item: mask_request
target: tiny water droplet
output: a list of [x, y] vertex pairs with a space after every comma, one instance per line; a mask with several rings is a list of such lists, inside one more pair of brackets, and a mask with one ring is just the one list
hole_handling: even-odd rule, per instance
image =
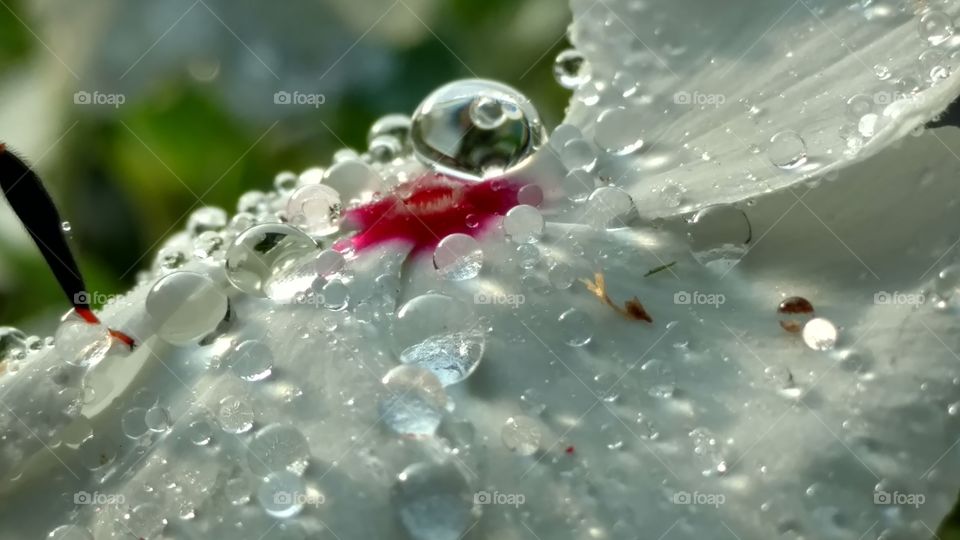
[[806, 144], [800, 135], [792, 131], [783, 131], [775, 135], [771, 138], [767, 150], [768, 157], [774, 165], [786, 170], [793, 169], [801, 166], [807, 161], [807, 153]]

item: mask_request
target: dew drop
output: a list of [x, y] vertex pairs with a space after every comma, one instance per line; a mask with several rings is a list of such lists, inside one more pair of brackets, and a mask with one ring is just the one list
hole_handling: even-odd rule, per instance
[[145, 309], [157, 326], [157, 334], [167, 342], [180, 345], [190, 343], [213, 331], [222, 320], [228, 308], [228, 301], [226, 295], [211, 279], [198, 273], [178, 271], [166, 275], [156, 282], [149, 292], [145, 302]]
[[954, 32], [954, 27], [949, 15], [939, 10], [926, 11], [920, 18], [919, 23], [919, 33], [921, 38], [927, 40], [931, 45], [935, 46], [941, 44], [950, 38]]
[[585, 140], [581, 138], [576, 138], [566, 142], [560, 151], [560, 158], [563, 165], [569, 170], [581, 169], [588, 172], [593, 170], [597, 161], [597, 157], [591, 145]]
[[252, 489], [248, 478], [244, 476], [239, 476], [228, 479], [224, 486], [224, 495], [231, 504], [235, 506], [241, 506], [246, 504], [250, 501]]
[[814, 316], [814, 307], [807, 299], [794, 296], [784, 300], [778, 305], [777, 312], [780, 326], [785, 330], [792, 333], [797, 333], [802, 331], [804, 327]]
[[575, 49], [568, 49], [559, 53], [555, 59], [553, 70], [554, 76], [558, 83], [564, 88], [572, 90], [575, 89], [590, 79], [590, 73], [589, 66], [581, 53]]
[[411, 129], [412, 121], [409, 116], [402, 114], [389, 114], [380, 118], [373, 123], [368, 134], [368, 143], [381, 136], [390, 136], [404, 144], [408, 139]]
[[243, 433], [250, 430], [253, 425], [254, 413], [250, 405], [244, 400], [235, 396], [229, 396], [221, 400], [218, 415], [218, 420], [223, 430], [234, 434]]
[[826, 351], [832, 349], [836, 344], [838, 337], [838, 331], [835, 325], [829, 320], [822, 318], [815, 318], [810, 320], [804, 325], [802, 333], [804, 341], [809, 348], [819, 351]]
[[807, 161], [807, 154], [806, 143], [798, 133], [791, 131], [783, 131], [775, 135], [771, 138], [767, 151], [768, 156], [772, 163], [778, 167], [787, 170], [796, 168], [801, 166]]
[[594, 174], [582, 169], [575, 169], [568, 172], [562, 181], [562, 187], [567, 198], [574, 202], [580, 202], [585, 201], [592, 192], [594, 188]]
[[317, 249], [316, 243], [301, 231], [291, 226], [280, 224], [260, 224], [252, 227], [241, 233], [227, 250], [225, 264], [227, 278], [237, 289], [255, 296], [268, 296], [272, 298], [282, 298], [291, 297], [295, 292], [284, 286], [284, 278], [296, 265], [297, 260]]
[[544, 220], [539, 210], [534, 207], [527, 205], [518, 205], [507, 212], [503, 219], [503, 225], [504, 231], [510, 240], [517, 243], [532, 243], [538, 241], [543, 234], [544, 224]]
[[165, 408], [158, 406], [153, 406], [145, 412], [144, 423], [151, 431], [158, 432], [163, 432], [168, 430], [171, 424], [171, 419], [169, 413]]
[[125, 412], [121, 418], [121, 427], [124, 434], [131, 439], [136, 439], [146, 435], [149, 430], [145, 420], [146, 409], [138, 407], [134, 407]]
[[212, 439], [213, 433], [213, 427], [209, 421], [205, 420], [198, 420], [191, 423], [188, 427], [188, 438], [194, 445], [201, 446], [205, 446], [209, 444]]
[[190, 235], [194, 237], [208, 231], [218, 231], [226, 227], [228, 220], [227, 213], [222, 208], [211, 206], [206, 206], [198, 209], [192, 213], [188, 219], [187, 226], [187, 230]]
[[288, 471], [301, 476], [308, 465], [310, 454], [310, 450], [308, 442], [304, 435], [294, 426], [279, 424], [270, 424], [257, 432], [247, 447], [247, 462], [250, 469], [254, 474], [262, 477], [274, 472]]
[[538, 114], [530, 100], [511, 87], [492, 81], [477, 79], [454, 81], [437, 89], [420, 104], [412, 117], [411, 140], [415, 154], [424, 164], [441, 172], [465, 179], [481, 179], [497, 174], [507, 174], [526, 163], [542, 143], [544, 132]]
[[694, 214], [689, 221], [688, 237], [692, 251], [697, 252], [712, 249], [726, 245], [739, 245], [747, 243], [751, 238], [752, 232], [750, 223], [745, 213], [734, 206], [725, 204], [718, 204], [705, 207]]
[[443, 238], [436, 247], [433, 257], [434, 266], [442, 278], [453, 281], [459, 281], [471, 279], [478, 276], [483, 265], [484, 255], [479, 243], [471, 236], [464, 234], [456, 233]]
[[54, 337], [58, 352], [68, 364], [76, 366], [86, 366], [96, 364], [106, 356], [112, 343], [106, 328], [99, 324], [92, 324], [73, 319], [69, 319], [62, 322], [56, 330]]
[[528, 456], [534, 454], [540, 447], [540, 443], [542, 436], [538, 423], [531, 418], [524, 416], [515, 416], [507, 419], [501, 430], [501, 441], [507, 449], [521, 456]]
[[392, 491], [392, 496], [394, 507], [407, 533], [412, 540], [457, 540], [463, 536], [472, 522], [473, 494], [466, 479], [452, 463], [417, 463], [407, 467], [399, 474]]
[[294, 516], [302, 510], [306, 496], [304, 481], [297, 475], [288, 471], [278, 471], [267, 476], [261, 484], [257, 491], [257, 498], [260, 504], [267, 513], [274, 517], [281, 518], [286, 518]]
[[585, 221], [594, 226], [612, 230], [626, 228], [637, 216], [637, 210], [631, 196], [622, 189], [611, 186], [604, 186], [593, 191], [587, 200]]
[[433, 435], [440, 423], [447, 402], [447, 398], [440, 381], [434, 373], [426, 369], [413, 365], [403, 365], [392, 368], [382, 380], [387, 394], [380, 403], [380, 415], [386, 425], [395, 432], [402, 435], [423, 436]]
[[410, 300], [399, 309], [393, 331], [394, 344], [402, 362], [419, 366], [433, 372], [444, 386], [459, 382], [471, 375], [478, 366], [484, 350], [485, 339], [472, 310], [464, 303], [444, 295], [431, 293], [419, 296]]
[[[366, 163], [358, 159], [346, 160], [335, 164], [325, 172], [324, 184], [332, 188], [338, 193], [340, 201], [351, 202], [369, 200], [374, 192], [382, 190], [382, 179], [378, 172]], [[306, 205], [306, 211], [314, 212], [323, 210], [328, 201], [323, 201], [323, 205], [317, 206]], [[328, 214], [333, 212], [328, 209]]]
[[560, 326], [560, 330], [567, 344], [574, 347], [581, 347], [586, 345], [592, 340], [594, 325], [592, 319], [586, 314], [576, 309], [569, 309], [560, 315], [558, 319]]
[[594, 140], [599, 147], [614, 155], [625, 155], [636, 151], [643, 147], [644, 141], [640, 136], [639, 130], [643, 123], [643, 111], [636, 109], [629, 109], [622, 107], [614, 107], [604, 111], [598, 116], [595, 131]]
[[265, 379], [272, 373], [274, 357], [271, 349], [265, 344], [256, 340], [248, 340], [239, 344], [229, 356], [230, 368], [242, 379], [253, 382]]
[[551, 265], [548, 270], [548, 278], [551, 284], [556, 288], [560, 290], [565, 290], [571, 287], [576, 278], [576, 272], [570, 265], [560, 262], [558, 262]]
[[94, 540], [94, 538], [87, 529], [77, 525], [72, 525], [68, 524], [59, 526], [49, 532], [47, 538], [51, 540]]
[[323, 184], [309, 184], [301, 187], [292, 193], [286, 205], [286, 212], [288, 220], [293, 224], [309, 234], [317, 236], [326, 236], [334, 233], [339, 230], [338, 222], [342, 208], [341, 196], [334, 188]]
[[[349, 303], [350, 297], [350, 291], [346, 284], [342, 281], [338, 279], [334, 279], [323, 284], [319, 291], [325, 308], [334, 311], [339, 311], [345, 309]], [[314, 286], [316, 289], [317, 282]], [[317, 279], [322, 281], [322, 278]]]

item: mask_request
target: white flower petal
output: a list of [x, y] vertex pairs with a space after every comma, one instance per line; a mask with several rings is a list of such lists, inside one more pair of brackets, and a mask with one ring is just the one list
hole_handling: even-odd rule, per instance
[[[644, 138], [644, 148], [628, 157], [601, 157], [601, 173], [629, 189], [644, 214], [661, 215], [676, 212], [657, 195], [666, 188], [669, 200], [678, 186], [682, 190], [681, 211], [712, 203], [738, 201], [827, 173], [872, 155], [931, 119], [960, 93], [960, 77], [956, 74], [958, 37], [951, 36], [934, 46], [921, 31], [921, 17], [941, 17], [950, 25], [960, 12], [960, 6], [947, 2], [824, 2], [805, 0], [706, 2], [696, 0], [644, 1], [614, 0], [574, 0], [571, 39], [587, 59], [593, 79], [576, 90], [566, 121], [582, 128], [587, 139], [597, 137], [599, 114], [613, 107], [625, 107], [632, 136]], [[805, 142], [806, 163], [786, 170], [772, 164], [790, 162], [770, 139], [784, 131], [797, 133]], [[635, 92], [623, 98], [624, 80], [638, 83]], [[865, 137], [859, 129], [863, 115], [878, 115], [864, 120]], [[848, 105], [852, 97], [866, 107]]]

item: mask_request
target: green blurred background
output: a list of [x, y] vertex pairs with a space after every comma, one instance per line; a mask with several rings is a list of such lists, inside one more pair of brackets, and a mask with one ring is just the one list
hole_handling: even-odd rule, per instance
[[[72, 243], [91, 291], [124, 292], [153, 261], [160, 241], [184, 225], [189, 212], [204, 205], [220, 206], [233, 214], [239, 195], [253, 189], [268, 190], [277, 172], [328, 164], [334, 151], [346, 146], [363, 152], [370, 123], [386, 113], [410, 113], [425, 95], [448, 80], [474, 76], [500, 80], [518, 88], [534, 101], [548, 127], [558, 124], [569, 95], [552, 80], [552, 59], [567, 46], [565, 31], [571, 17], [565, 2], [557, 0], [291, 0], [273, 3], [243, 0], [99, 0], [81, 3], [65, 0], [0, 1], [0, 139], [35, 164], [72, 227]], [[48, 334], [68, 306], [58, 286], [4, 201], [0, 203], [0, 325], [16, 325], [31, 333]], [[325, 102], [317, 107], [275, 105], [272, 94], [279, 91], [323, 94]], [[76, 103], [75, 92], [124, 96], [122, 105]]]

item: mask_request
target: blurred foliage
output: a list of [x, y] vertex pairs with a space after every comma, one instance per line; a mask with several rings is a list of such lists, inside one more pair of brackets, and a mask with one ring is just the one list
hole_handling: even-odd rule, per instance
[[[570, 16], [565, 5], [539, 0], [438, 1], [430, 28], [402, 47], [367, 38], [364, 45], [381, 48], [391, 64], [377, 85], [350, 80], [349, 87], [319, 108], [304, 107], [293, 116], [266, 121], [240, 117], [211, 81], [198, 80], [186, 70], [164, 72], [150, 82], [148, 89], [115, 110], [93, 110], [89, 107], [71, 107], [63, 125], [77, 124], [59, 147], [55, 166], [44, 166], [45, 179], [65, 218], [71, 222], [74, 250], [91, 290], [104, 294], [126, 291], [135, 281], [137, 272], [151, 265], [161, 241], [183, 226], [190, 212], [204, 205], [220, 206], [233, 214], [238, 197], [248, 189], [270, 190], [275, 173], [328, 164], [334, 151], [344, 146], [364, 151], [368, 127], [381, 115], [396, 112], [410, 113], [431, 90], [453, 79], [478, 76], [500, 80], [525, 92], [536, 104], [548, 128], [561, 121], [569, 95], [552, 78], [552, 59], [568, 44], [563, 37]], [[68, 306], [35, 250], [14, 252], [0, 241], [4, 267], [13, 274], [12, 287], [0, 291], [0, 320], [38, 332], [50, 332], [49, 313], [62, 313]], [[50, 56], [19, 20], [29, 22], [30, 12], [22, 13], [18, 2], [6, 2], [14, 12], [0, 8], [0, 65], [11, 69], [22, 62]], [[363, 58], [347, 58], [337, 69], [351, 70], [351, 62], [363, 62]], [[535, 28], [522, 28], [530, 19], [537, 21]], [[39, 323], [35, 317], [46, 311], [48, 317]], [[242, 43], [234, 44], [245, 55]], [[67, 97], [76, 88], [63, 91]]]
[[0, 8], [0, 66], [13, 64], [24, 57], [31, 50], [32, 40], [29, 31], [20, 21], [16, 14], [19, 10], [21, 2], [17, 0], [7, 0]]

